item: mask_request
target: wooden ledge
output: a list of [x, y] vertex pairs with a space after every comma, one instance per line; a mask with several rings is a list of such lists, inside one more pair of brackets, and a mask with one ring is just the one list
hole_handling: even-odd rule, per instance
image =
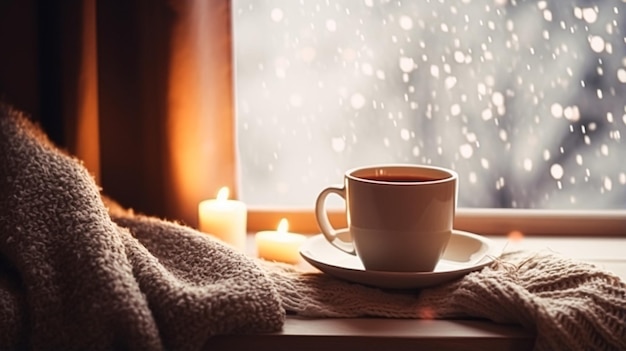
[[518, 326], [512, 325], [500, 325], [486, 321], [472, 320], [414, 320], [369, 318], [347, 319], [307, 319], [294, 316], [288, 316], [282, 332], [267, 334], [216, 336], [209, 345], [211, 349], [226, 350], [336, 350], [428, 350], [530, 350], [534, 344], [534, 335]]

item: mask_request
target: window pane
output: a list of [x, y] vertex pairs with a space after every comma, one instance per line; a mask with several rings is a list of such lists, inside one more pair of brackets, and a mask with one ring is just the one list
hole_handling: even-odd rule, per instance
[[251, 205], [313, 207], [316, 195], [325, 185], [341, 183], [344, 171], [355, 166], [379, 163], [404, 163], [431, 164], [455, 169], [460, 175], [459, 206], [464, 207], [580, 209], [626, 209], [626, 146], [621, 136], [626, 136], [626, 3], [615, 1], [516, 1], [512, 0], [350, 1], [233, 0], [235, 46], [237, 127], [242, 199]]

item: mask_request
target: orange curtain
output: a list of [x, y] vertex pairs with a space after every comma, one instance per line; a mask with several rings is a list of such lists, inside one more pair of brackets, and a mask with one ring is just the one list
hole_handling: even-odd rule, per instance
[[77, 78], [78, 82], [77, 95], [75, 107], [76, 114], [81, 117], [77, 119], [74, 137], [75, 138], [74, 153], [81, 160], [94, 176], [97, 182], [100, 183], [100, 159], [99, 154], [100, 150], [98, 128], [97, 61], [95, 12], [96, 8], [95, 0], [84, 0], [81, 19], [80, 56], [80, 73]]
[[193, 226], [197, 226], [197, 205], [203, 199], [214, 197], [220, 187], [228, 186], [236, 196], [236, 175], [233, 105], [233, 80], [230, 17], [230, 5], [228, 1], [210, 0], [145, 1], [135, 0], [124, 4], [100, 1], [95, 8], [97, 48], [97, 70], [100, 160], [99, 164], [102, 186], [105, 192], [118, 201], [139, 211], [183, 222]]
[[197, 226], [197, 204], [204, 199], [214, 197], [221, 186], [229, 186], [232, 194], [237, 195], [234, 129], [232, 43], [229, 0], [137, 0], [115, 1], [80, 0], [70, 1], [22, 0], [0, 2], [0, 46], [3, 50], [0, 60], [0, 99], [24, 110], [40, 123], [53, 141], [81, 159], [94, 176], [105, 194], [138, 212], [181, 221], [192, 226]]
[[174, 26], [173, 31], [168, 83], [167, 118], [167, 147], [170, 163], [168, 167], [172, 174], [170, 186], [172, 195], [168, 203], [172, 204], [169, 210], [190, 222], [199, 202], [204, 199], [215, 197], [220, 186], [228, 186], [236, 197], [235, 172], [236, 174], [233, 105], [233, 80], [230, 20], [230, 5], [228, 1], [212, 1], [194, 0], [176, 2], [176, 11], [179, 17]]

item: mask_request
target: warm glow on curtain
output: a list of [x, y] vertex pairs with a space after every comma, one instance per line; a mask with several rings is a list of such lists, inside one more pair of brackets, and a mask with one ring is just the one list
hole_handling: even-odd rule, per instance
[[[63, 52], [66, 57], [78, 57], [77, 75], [65, 78], [74, 79], [75, 87], [62, 90], [67, 97], [66, 108], [78, 117], [66, 120], [69, 150], [85, 162], [85, 166], [93, 173], [106, 195], [139, 212], [180, 221], [192, 226], [197, 226], [198, 205], [201, 200], [214, 197], [221, 186], [229, 186], [233, 198], [237, 195], [235, 161], [230, 2], [214, 0], [162, 0], [147, 2], [130, 0], [122, 3], [100, 2], [93, 0], [82, 0], [82, 9], [76, 15], [81, 27], [77, 47]], [[62, 7], [61, 14], [68, 10]]]
[[80, 73], [78, 79], [78, 86], [76, 108], [78, 114], [75, 139], [76, 141], [76, 156], [83, 161], [86, 167], [94, 176], [99, 183], [100, 173], [98, 121], [97, 55], [96, 44], [95, 0], [85, 0], [82, 15], [82, 23], [83, 29], [81, 39], [81, 61]]
[[228, 1], [214, 1], [192, 0], [176, 2], [176, 7], [179, 17], [173, 29], [169, 81], [167, 125], [167, 147], [170, 157], [172, 177], [171, 192], [174, 206], [171, 210], [180, 211], [180, 215], [186, 217], [186, 222], [191, 222], [190, 214], [195, 215], [200, 200], [215, 197], [219, 188], [226, 185], [236, 197], [235, 170], [232, 71], [231, 58], [230, 7]]

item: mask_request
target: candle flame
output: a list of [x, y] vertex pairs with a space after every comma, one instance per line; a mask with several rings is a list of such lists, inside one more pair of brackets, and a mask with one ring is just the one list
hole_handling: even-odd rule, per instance
[[521, 242], [524, 238], [524, 233], [518, 230], [514, 230], [508, 233], [508, 239], [513, 242]]
[[224, 201], [222, 200], [227, 200], [229, 195], [229, 188], [225, 186], [218, 191], [217, 198], [217, 200]]
[[289, 224], [287, 220], [288, 219], [283, 218], [279, 223], [277, 230], [280, 233], [284, 233], [288, 232]]

